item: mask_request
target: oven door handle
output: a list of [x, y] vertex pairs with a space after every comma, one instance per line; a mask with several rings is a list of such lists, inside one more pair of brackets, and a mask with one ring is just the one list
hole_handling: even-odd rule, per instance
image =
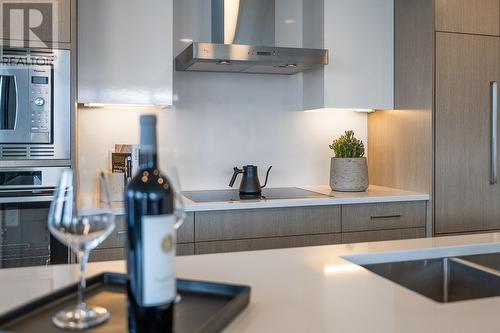
[[0, 197], [0, 204], [15, 203], [30, 203], [45, 202], [49, 202], [53, 201], [54, 197], [55, 196], [19, 196], [15, 197]]

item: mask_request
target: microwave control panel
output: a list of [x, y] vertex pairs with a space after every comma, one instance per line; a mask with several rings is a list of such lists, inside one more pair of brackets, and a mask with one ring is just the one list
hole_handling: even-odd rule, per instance
[[30, 88], [29, 92], [30, 96], [29, 101], [30, 101], [31, 119], [31, 133], [39, 133], [37, 137], [46, 137], [49, 142], [52, 125], [52, 88], [51, 66], [37, 66], [30, 69]]

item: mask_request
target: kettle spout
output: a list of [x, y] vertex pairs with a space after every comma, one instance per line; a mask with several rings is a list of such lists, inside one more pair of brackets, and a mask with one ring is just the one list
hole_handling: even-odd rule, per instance
[[267, 186], [267, 185], [269, 174], [272, 168], [272, 166], [270, 166], [267, 171], [264, 185], [261, 186], [261, 188], [263, 188]]

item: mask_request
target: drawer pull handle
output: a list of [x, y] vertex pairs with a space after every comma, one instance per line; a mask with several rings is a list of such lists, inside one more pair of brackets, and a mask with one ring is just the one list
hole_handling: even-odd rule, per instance
[[373, 216], [369, 217], [373, 220], [380, 219], [390, 219], [401, 218], [402, 215], [398, 214], [400, 215], [391, 215], [377, 216]]
[[125, 230], [120, 230], [122, 231], [118, 231], [117, 234], [120, 235], [125, 234], [128, 232]]

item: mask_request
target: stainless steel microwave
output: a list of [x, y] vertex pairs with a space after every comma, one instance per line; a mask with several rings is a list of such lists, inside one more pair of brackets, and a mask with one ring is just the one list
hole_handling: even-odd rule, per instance
[[2, 49], [1, 53], [0, 72], [0, 160], [59, 159], [70, 159], [70, 117], [71, 113], [70, 90], [71, 79], [70, 52], [65, 50]]

